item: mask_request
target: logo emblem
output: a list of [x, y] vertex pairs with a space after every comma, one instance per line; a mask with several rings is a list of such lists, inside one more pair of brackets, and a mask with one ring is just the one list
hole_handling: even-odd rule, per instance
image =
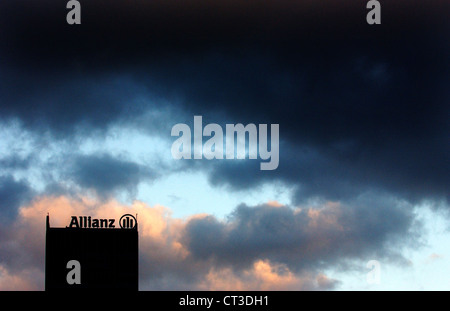
[[119, 221], [119, 224], [122, 229], [133, 229], [136, 227], [137, 221], [135, 217], [133, 215], [129, 214], [126, 214], [122, 216]]

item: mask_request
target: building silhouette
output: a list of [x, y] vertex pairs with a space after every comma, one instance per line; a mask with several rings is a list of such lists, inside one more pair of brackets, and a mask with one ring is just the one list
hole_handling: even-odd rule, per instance
[[60, 290], [67, 290], [71, 291], [101, 289], [127, 290], [138, 291], [138, 229], [136, 218], [130, 215], [125, 215], [117, 222], [112, 219], [92, 219], [86, 216], [73, 216], [70, 225], [64, 228], [50, 228], [50, 218], [47, 214], [46, 223], [45, 274], [45, 291]]

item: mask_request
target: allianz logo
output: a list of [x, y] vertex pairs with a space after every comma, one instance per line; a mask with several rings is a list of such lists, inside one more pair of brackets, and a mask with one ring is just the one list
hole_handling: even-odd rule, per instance
[[[116, 228], [116, 219], [110, 218], [93, 218], [90, 216], [71, 216], [70, 224], [65, 228]], [[118, 223], [121, 229], [135, 229], [137, 225], [137, 221], [136, 217], [130, 214], [124, 214], [120, 219]]]

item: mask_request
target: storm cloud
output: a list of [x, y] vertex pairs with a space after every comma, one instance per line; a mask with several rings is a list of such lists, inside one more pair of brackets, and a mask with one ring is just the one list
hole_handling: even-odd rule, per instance
[[[142, 127], [139, 117], [144, 114], [151, 115], [166, 104], [179, 111], [163, 124], [188, 123], [196, 113], [216, 123], [280, 123], [280, 139], [284, 142], [278, 171], [263, 174], [246, 165], [245, 187], [249, 187], [274, 178], [298, 185], [297, 200], [314, 196], [332, 200], [350, 197], [373, 188], [385, 190], [414, 201], [429, 199], [448, 200], [450, 186], [448, 105], [448, 29], [445, 25], [446, 2], [435, 1], [436, 6], [428, 3], [413, 9], [404, 2], [384, 5], [383, 22], [376, 30], [364, 24], [364, 9], [354, 1], [344, 7], [334, 3], [320, 7], [310, 2], [291, 4], [285, 1], [251, 4], [195, 1], [190, 5], [137, 2], [133, 8], [125, 8], [115, 1], [109, 1], [105, 10], [101, 1], [83, 4], [83, 23], [78, 28], [61, 25], [66, 9], [43, 2], [43, 7], [31, 7], [25, 1], [5, 2], [2, 6], [2, 23], [8, 26], [0, 50], [5, 63], [0, 72], [2, 81], [0, 93], [2, 118], [18, 117], [26, 127], [50, 130], [57, 135], [70, 135], [77, 130], [106, 130], [109, 125], [125, 121]], [[229, 162], [213, 165], [211, 182], [242, 186], [240, 174], [234, 174], [244, 165]], [[317, 22], [318, 15], [327, 22]]]
[[[414, 218], [412, 211], [387, 200], [383, 205], [376, 206], [370, 201], [360, 200], [349, 206], [342, 206], [337, 203], [330, 202], [319, 208], [294, 209], [287, 206], [278, 206], [264, 205], [252, 207], [244, 205], [238, 206], [224, 223], [211, 216], [191, 220], [186, 226], [186, 239], [187, 247], [196, 258], [203, 260], [211, 259], [221, 265], [243, 268], [250, 265], [260, 258], [284, 264], [294, 271], [309, 269], [313, 270], [325, 266], [332, 266], [349, 259], [383, 258], [400, 259], [394, 248], [390, 248], [385, 242], [396, 244], [396, 240], [404, 244], [414, 244], [418, 235], [413, 233], [420, 228], [413, 226]], [[406, 239], [404, 235], [410, 233]]]

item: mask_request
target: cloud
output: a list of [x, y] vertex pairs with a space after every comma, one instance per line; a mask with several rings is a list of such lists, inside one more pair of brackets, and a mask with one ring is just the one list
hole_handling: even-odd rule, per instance
[[43, 288], [38, 284], [43, 281], [44, 277], [43, 275], [43, 271], [35, 269], [36, 270], [24, 270], [15, 274], [11, 275], [8, 270], [0, 265], [0, 290], [17, 291], [35, 291]]
[[119, 190], [125, 190], [131, 193], [135, 193], [140, 182], [146, 180], [151, 180], [155, 177], [155, 173], [150, 170], [150, 168], [138, 164], [134, 162], [113, 157], [110, 154], [76, 155], [70, 170], [69, 177], [78, 185], [86, 189], [93, 189], [98, 194], [102, 196], [108, 196], [112, 195]]
[[[413, 227], [414, 217], [412, 211], [387, 200], [381, 204], [375, 200], [361, 200], [351, 205], [342, 205], [338, 203], [328, 203], [319, 208], [294, 209], [286, 206], [276, 207], [267, 204], [253, 207], [242, 205], [237, 207], [226, 222], [220, 221], [212, 216], [190, 220], [186, 226], [185, 243], [192, 256], [200, 260], [212, 260], [220, 265], [229, 266], [239, 269], [246, 269], [259, 259], [267, 259], [272, 262], [285, 264], [290, 270], [316, 269], [322, 266], [332, 266], [349, 259], [365, 259], [373, 256], [398, 260], [401, 256], [392, 245], [396, 245], [396, 241], [401, 245], [414, 244], [419, 227]], [[409, 238], [402, 237], [407, 231], [411, 234]]]
[[296, 275], [283, 265], [277, 264], [272, 264], [268, 261], [261, 260], [254, 263], [252, 267], [246, 270], [242, 271], [238, 274], [230, 268], [224, 268], [219, 270], [213, 269], [206, 275], [204, 280], [199, 285], [199, 289], [208, 290], [260, 290], [264, 291], [271, 290], [279, 291], [300, 290], [330, 290], [340, 283], [336, 280], [329, 279], [326, 275], [321, 274], [315, 275], [307, 273], [300, 275]]
[[435, 253], [433, 253], [427, 257], [425, 261], [426, 264], [429, 264], [442, 259], [446, 257], [445, 256]]
[[18, 210], [22, 203], [24, 203], [31, 199], [33, 192], [29, 185], [26, 181], [17, 181], [11, 176], [4, 176], [0, 178], [0, 215], [2, 216], [0, 222], [9, 221], [13, 220], [16, 217]]
[[31, 161], [32, 161], [32, 157], [31, 156], [23, 157], [15, 155], [10, 155], [0, 159], [0, 166], [5, 170], [10, 170], [14, 171], [15, 170], [24, 170], [30, 167]]
[[[70, 215], [90, 215], [95, 218], [108, 217], [117, 218], [126, 213], [137, 214], [139, 225], [140, 259], [140, 290], [157, 289], [192, 289], [293, 290], [335, 289], [341, 282], [329, 277], [323, 271], [343, 266], [346, 261], [364, 260], [375, 255], [386, 260], [398, 260], [398, 251], [414, 239], [413, 213], [395, 206], [374, 206], [369, 210], [356, 206], [342, 206], [338, 203], [328, 203], [319, 208], [293, 208], [271, 204], [250, 207], [243, 205], [237, 207], [227, 220], [219, 220], [208, 214], [193, 215], [185, 219], [173, 218], [168, 208], [156, 205], [152, 207], [136, 200], [132, 205], [125, 205], [113, 200], [103, 201], [86, 197], [73, 198], [61, 196], [57, 197], [42, 197], [22, 207], [16, 221], [7, 228], [3, 227], [8, 233], [0, 238], [0, 265], [2, 269], [0, 280], [3, 289], [9, 289], [6, 279], [15, 279], [29, 283], [21, 285], [41, 288], [44, 260], [45, 230], [45, 215], [49, 213], [51, 227], [63, 227], [70, 223]], [[35, 278], [27, 276], [26, 272], [35, 275]]]
[[[449, 94], [446, 87], [449, 76], [447, 61], [446, 1], [435, 1], [436, 5], [421, 4], [413, 6], [406, 1], [383, 5], [383, 15], [388, 16], [376, 30], [364, 24], [364, 9], [359, 1], [325, 6], [311, 2], [265, 1], [257, 4], [197, 1], [192, 5], [178, 3], [175, 7], [163, 1], [148, 3], [142, 1], [129, 8], [119, 1], [110, 1], [106, 11], [98, 0], [83, 4], [83, 24], [76, 28], [61, 26], [61, 16], [66, 16], [65, 8], [45, 0], [39, 8], [31, 7], [27, 1], [3, 1], [0, 9], [2, 29], [9, 29], [0, 43], [0, 53], [6, 61], [0, 72], [0, 111], [3, 119], [18, 118], [26, 128], [36, 132], [49, 131], [57, 137], [71, 137], [77, 132], [82, 138], [95, 131], [104, 132], [112, 125], [125, 124], [156, 133], [170, 140], [170, 126], [179, 123], [190, 123], [194, 114], [200, 114], [210, 123], [280, 123], [280, 167], [274, 172], [259, 172], [254, 161], [234, 162], [189, 163], [209, 173], [212, 184], [227, 184], [232, 189], [243, 189], [276, 179], [296, 187], [295, 204], [316, 196], [328, 200], [345, 200], [375, 188], [415, 203], [425, 199], [449, 201], [450, 174], [442, 174], [450, 169], [447, 159], [449, 126], [447, 121]], [[78, 177], [84, 184], [89, 183], [86, 177]], [[97, 184], [111, 189], [115, 185]], [[34, 40], [36, 32], [42, 40]]]

